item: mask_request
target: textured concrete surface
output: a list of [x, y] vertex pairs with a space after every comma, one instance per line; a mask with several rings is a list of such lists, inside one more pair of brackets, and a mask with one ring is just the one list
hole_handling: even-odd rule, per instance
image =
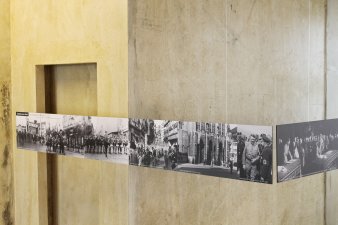
[[[42, 109], [36, 75], [42, 72], [35, 65], [81, 63], [97, 63], [96, 91], [92, 86], [91, 80], [87, 69], [75, 70], [74, 75], [79, 83], [61, 77], [56, 80], [64, 85], [57, 98], [58, 113], [84, 114], [124, 117], [128, 116], [164, 119], [198, 120], [267, 125], [325, 118], [324, 66], [325, 0], [226, 0], [203, 1], [199, 0], [170, 0], [88, 1], [44, 1], [12, 0], [11, 5], [11, 33], [12, 81], [12, 119], [16, 111], [33, 111]], [[325, 193], [334, 195], [335, 176], [327, 176], [331, 185], [324, 187], [324, 175], [317, 175], [277, 185], [262, 185], [195, 175], [123, 166], [93, 161], [59, 157], [56, 163], [57, 203], [55, 207], [58, 224], [129, 224], [158, 224], [296, 224], [317, 225], [324, 224]], [[42, 154], [14, 149], [15, 224], [45, 224], [47, 210], [42, 208], [47, 201], [45, 165], [46, 160]], [[8, 55], [9, 47], [9, 35], [1, 35], [0, 48], [1, 78], [9, 85], [10, 59]], [[0, 28], [8, 32], [9, 1], [0, 1]], [[7, 224], [11, 224], [11, 194], [0, 202]], [[334, 209], [325, 215], [334, 224], [336, 202], [328, 201], [326, 208]], [[88, 88], [96, 93], [96, 101], [82, 92], [74, 93], [75, 89]], [[73, 73], [62, 67], [58, 67], [60, 74]], [[5, 176], [4, 182], [10, 185], [11, 176]]]
[[[327, 49], [326, 47], [327, 55], [327, 118], [338, 118], [338, 103], [337, 99], [338, 91], [338, 65], [337, 61], [338, 53], [338, 25], [337, 20], [338, 16], [338, 2], [333, 0], [327, 0], [327, 28], [326, 32], [327, 38]], [[333, 171], [328, 173], [327, 172], [326, 181], [326, 217], [327, 225], [334, 225], [338, 224], [338, 218], [337, 214], [338, 210], [338, 171]]]
[[[56, 113], [83, 114], [105, 116], [128, 117], [128, 72], [127, 43], [128, 39], [127, 12], [127, 2], [118, 0], [108, 1], [72, 1], [66, 0], [56, 1], [52, 0], [44, 1], [13, 0], [11, 4], [11, 25], [12, 87], [13, 91], [12, 106], [12, 119], [15, 115], [15, 111], [30, 111], [43, 110], [40, 94], [40, 77], [42, 68], [35, 65], [90, 63], [97, 63], [96, 71], [90, 68], [83, 67], [61, 66], [56, 67], [56, 78], [57, 85], [61, 85], [61, 89], [56, 89]], [[128, 224], [128, 168], [123, 165], [116, 165], [97, 161], [58, 157], [56, 161], [56, 167], [53, 188], [57, 190], [55, 207], [56, 222], [67, 225], [80, 224]], [[14, 149], [15, 211], [16, 224], [46, 225], [48, 218], [48, 209], [42, 207], [46, 205], [48, 192], [43, 190], [46, 186], [46, 159], [34, 152]], [[96, 73], [96, 82], [92, 79]], [[91, 91], [96, 92], [92, 97]]]
[[13, 188], [12, 157], [11, 130], [11, 107], [10, 103], [11, 93], [10, 80], [11, 82], [10, 73], [10, 8], [10, 1], [6, 0], [0, 2], [0, 77], [0, 197], [0, 225], [10, 225], [14, 224]]
[[[325, 111], [324, 70], [325, 1], [293, 0], [280, 1], [272, 0], [211, 1], [179, 0], [158, 1], [154, 0], [129, 0], [129, 113], [130, 117], [215, 121], [234, 123], [269, 125], [319, 119], [323, 119]], [[129, 224], [282, 224], [310, 224], [317, 225], [324, 224], [324, 214], [325, 198], [324, 175], [318, 175], [271, 186], [214, 178], [131, 167], [129, 173]]]

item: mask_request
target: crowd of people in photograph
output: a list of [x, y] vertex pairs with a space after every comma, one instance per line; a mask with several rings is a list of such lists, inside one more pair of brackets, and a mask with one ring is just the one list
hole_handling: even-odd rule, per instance
[[17, 131], [17, 142], [18, 146], [24, 146], [26, 144], [32, 144], [43, 143], [44, 141], [44, 140], [43, 136], [38, 135], [23, 131]]
[[252, 181], [268, 183], [272, 183], [272, 138], [268, 135], [264, 134], [258, 135], [253, 134], [248, 137], [243, 135], [237, 135], [237, 169], [239, 178]]
[[146, 146], [146, 147], [142, 144], [138, 144], [138, 145], [134, 147], [130, 154], [129, 159], [129, 161], [131, 165], [135, 165], [149, 167], [160, 167], [164, 169], [168, 169], [172, 170], [176, 168], [177, 166], [177, 151], [178, 151], [177, 147], [173, 146], [166, 147], [152, 146]]
[[288, 135], [287, 132], [282, 133], [278, 138], [278, 144], [277, 148], [278, 156], [278, 165], [284, 165], [294, 161], [297, 161], [300, 165], [300, 175], [305, 175], [313, 173], [322, 171], [326, 169], [323, 163], [327, 157], [327, 152], [334, 150], [338, 150], [338, 133], [331, 130], [326, 130], [318, 131], [322, 129], [316, 129], [315, 123], [311, 126], [302, 124], [300, 124], [292, 130], [297, 132], [290, 133], [293, 135]]

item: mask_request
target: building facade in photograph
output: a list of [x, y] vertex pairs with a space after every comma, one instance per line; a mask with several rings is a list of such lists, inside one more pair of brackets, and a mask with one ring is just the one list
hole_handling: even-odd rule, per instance
[[130, 139], [131, 147], [132, 149], [136, 149], [136, 145], [145, 147], [146, 146], [153, 144], [155, 140], [155, 127], [154, 122], [153, 120], [145, 119], [129, 119], [129, 123]]
[[40, 122], [39, 124], [36, 120], [32, 121], [29, 121], [27, 117], [27, 133], [33, 135], [39, 135], [40, 133]]
[[180, 122], [173, 123], [167, 126], [169, 130], [165, 134], [172, 143], [177, 143], [177, 148], [180, 154], [187, 156], [187, 162], [195, 164], [216, 165], [224, 165], [227, 160], [227, 146], [226, 125], [221, 123], [190, 122], [178, 121]]
[[164, 140], [165, 142], [169, 142], [171, 146], [177, 146], [178, 144], [179, 136], [179, 121], [175, 121], [165, 120], [163, 126], [163, 132]]

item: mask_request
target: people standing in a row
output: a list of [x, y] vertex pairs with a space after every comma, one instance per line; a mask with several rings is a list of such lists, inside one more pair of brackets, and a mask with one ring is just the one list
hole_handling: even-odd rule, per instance
[[105, 154], [107, 158], [109, 154], [128, 154], [128, 140], [124, 137], [111, 137], [111, 138], [102, 136], [98, 136], [90, 135], [92, 136], [85, 137], [85, 151], [86, 153], [95, 154]]
[[51, 132], [51, 133], [47, 135], [46, 142], [46, 151], [49, 152], [61, 154], [65, 154], [64, 148], [65, 144], [64, 140], [64, 136], [61, 129], [61, 131], [59, 132], [55, 132], [57, 131]]

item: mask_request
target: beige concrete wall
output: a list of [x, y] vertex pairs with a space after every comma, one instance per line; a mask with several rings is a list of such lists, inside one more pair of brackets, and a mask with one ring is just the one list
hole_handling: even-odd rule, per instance
[[[35, 111], [39, 108], [36, 87], [36, 65], [97, 62], [97, 112], [91, 111], [85, 106], [75, 109], [66, 97], [60, 97], [60, 113], [84, 114], [91, 113], [103, 116], [128, 116], [128, 99], [130, 116], [141, 117], [229, 122], [267, 125], [324, 118], [324, 37], [325, 19], [324, 0], [284, 0], [230, 0], [226, 1], [178, 0], [129, 0], [129, 100], [127, 88], [128, 83], [127, 46], [127, 1], [114, 0], [110, 1], [44, 1], [12, 0], [11, 4], [12, 72], [12, 119], [16, 111]], [[57, 183], [68, 190], [58, 189], [58, 201], [62, 204], [56, 207], [59, 224], [129, 224], [147, 224], [324, 224], [324, 175], [318, 175], [277, 185], [262, 185], [202, 176], [131, 167], [122, 166], [94, 161], [59, 157], [57, 161]], [[45, 156], [31, 152], [14, 149], [15, 211], [16, 224], [46, 224], [45, 193]], [[83, 96], [80, 92], [75, 98], [82, 103]], [[86, 79], [81, 79], [79, 86], [85, 85]], [[84, 74], [80, 70], [76, 75]], [[82, 195], [75, 191], [84, 191]], [[82, 189], [76, 190], [79, 185]]]
[[[16, 111], [31, 111], [42, 110], [40, 95], [42, 91], [37, 83], [36, 74], [42, 74], [41, 68], [35, 65], [81, 63], [97, 63], [96, 72], [96, 98], [92, 105], [87, 104], [90, 100], [83, 89], [91, 85], [91, 76], [86, 68], [73, 71], [72, 68], [57, 67], [56, 84], [63, 86], [57, 90], [56, 112], [61, 113], [124, 117], [128, 117], [128, 93], [127, 34], [127, 2], [118, 0], [108, 1], [101, 0], [77, 1], [62, 0], [58, 1], [49, 0], [45, 1], [13, 0], [11, 4], [11, 37], [12, 43], [11, 53], [12, 59], [13, 119]], [[128, 171], [127, 166], [104, 163], [97, 161], [59, 157], [56, 161], [55, 182], [57, 193], [55, 211], [57, 224], [128, 224], [128, 187]], [[16, 224], [39, 224], [44, 225], [53, 222], [48, 220], [46, 181], [46, 156], [30, 151], [18, 150], [14, 148], [15, 214]], [[64, 75], [73, 77], [68, 80]]]
[[[338, 103], [337, 99], [338, 89], [337, 90], [338, 82], [338, 64], [337, 60], [338, 54], [338, 25], [337, 21], [338, 17], [338, 2], [333, 0], [327, 0], [327, 27], [326, 31], [327, 39], [326, 38], [327, 65], [327, 118], [338, 118]], [[334, 225], [338, 224], [338, 218], [337, 214], [338, 210], [338, 171], [327, 172], [326, 181], [326, 217], [327, 225]]]
[[10, 97], [11, 93], [10, 80], [11, 82], [10, 73], [10, 9], [10, 0], [5, 0], [0, 2], [0, 73], [0, 141], [0, 206], [0, 225], [9, 225], [14, 223], [13, 200], [13, 192], [12, 155], [11, 132], [11, 116]]
[[[324, 73], [325, 0], [284, 0], [230, 0], [226, 1], [166, 0], [129, 0], [129, 113], [131, 117], [213, 121], [236, 123], [269, 125], [319, 119], [323, 119], [325, 106]], [[216, 178], [142, 168], [129, 167], [129, 224], [242, 224], [319, 225], [324, 223], [325, 190], [323, 174], [313, 176], [280, 184], [266, 185]]]

